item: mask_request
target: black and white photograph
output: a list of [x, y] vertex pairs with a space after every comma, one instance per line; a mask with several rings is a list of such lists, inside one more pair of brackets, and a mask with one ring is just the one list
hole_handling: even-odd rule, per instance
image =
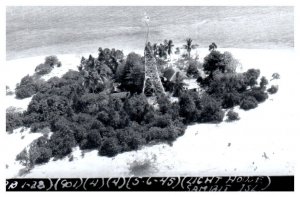
[[5, 39], [6, 48], [2, 80], [7, 90], [2, 100], [5, 110], [5, 123], [3, 161], [5, 168], [6, 190], [54, 190], [85, 190], [102, 191], [134, 190], [143, 191], [263, 191], [294, 191], [294, 177], [296, 169], [296, 134], [299, 130], [298, 94], [299, 72], [295, 47], [294, 6], [203, 6], [199, 5], [189, 6], [125, 6], [90, 6], [42, 5], [26, 6], [10, 5], [5, 7]]

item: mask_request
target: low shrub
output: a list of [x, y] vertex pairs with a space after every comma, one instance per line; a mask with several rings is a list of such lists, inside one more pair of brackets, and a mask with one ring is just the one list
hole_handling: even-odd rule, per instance
[[188, 77], [192, 77], [197, 78], [199, 77], [199, 72], [198, 68], [202, 65], [200, 63], [195, 60], [191, 60], [189, 63], [188, 67], [186, 72]]
[[124, 109], [129, 116], [132, 121], [135, 121], [139, 123], [143, 120], [145, 115], [148, 111], [153, 110], [153, 108], [152, 106], [148, 104], [148, 102], [146, 98], [143, 94], [137, 95], [139, 94], [134, 94], [133, 96], [125, 100], [124, 105]]
[[257, 80], [260, 74], [260, 70], [258, 69], [248, 69], [244, 74], [245, 77], [245, 81], [248, 86], [252, 87], [256, 85], [257, 84]]
[[58, 58], [54, 55], [50, 56], [47, 56], [45, 59], [45, 60], [44, 64], [49, 65], [53, 67], [53, 66], [58, 64], [59, 63]]
[[21, 164], [29, 168], [32, 168], [34, 165], [39, 164], [45, 163], [49, 161], [52, 156], [52, 151], [49, 146], [49, 141], [46, 137], [42, 136], [35, 140], [29, 145], [28, 150], [26, 148], [17, 155], [16, 158], [17, 161], [20, 161]]
[[39, 89], [42, 85], [44, 82], [43, 80], [39, 79], [34, 76], [30, 76], [28, 75], [22, 78], [20, 83], [18, 84], [17, 85], [15, 90], [16, 98], [21, 99], [27, 98], [30, 97], [39, 91]]
[[187, 92], [185, 92], [179, 97], [179, 101], [180, 111], [179, 110], [180, 116], [184, 117], [186, 123], [194, 122], [195, 120], [195, 114], [196, 106], [192, 96]]
[[29, 167], [30, 165], [29, 155], [27, 150], [25, 147], [16, 157], [16, 161], [18, 161], [23, 165]]
[[278, 86], [272, 85], [271, 87], [267, 89], [268, 93], [273, 94], [277, 93], [278, 91]]
[[265, 88], [266, 85], [268, 85], [268, 79], [267, 81], [266, 77], [262, 76], [264, 77], [261, 77], [260, 86], [260, 88]]
[[239, 114], [238, 113], [233, 111], [234, 110], [230, 110], [230, 112], [229, 110], [226, 116], [227, 116], [227, 121], [231, 122], [229, 121], [235, 121], [240, 119], [239, 116]]
[[256, 108], [258, 105], [258, 103], [256, 99], [252, 96], [247, 96], [241, 101], [240, 108], [241, 108], [245, 110], [248, 110]]
[[120, 129], [116, 131], [118, 140], [119, 140], [121, 146], [123, 151], [137, 150], [140, 146], [145, 144], [146, 142], [146, 140], [143, 134], [145, 131], [145, 127], [138, 125], [133, 125], [135, 126], [127, 127], [124, 129]]
[[52, 156], [52, 151], [49, 146], [49, 140], [45, 137], [40, 137], [32, 142], [30, 145], [29, 152], [28, 151], [29, 157], [30, 165], [33, 166], [36, 164], [40, 164], [48, 162]]
[[31, 132], [38, 132], [43, 129], [50, 126], [50, 123], [46, 121], [41, 121], [43, 122], [35, 122], [30, 125]]
[[268, 94], [262, 89], [258, 88], [255, 88], [251, 89], [251, 91], [246, 93], [247, 95], [252, 96], [260, 103], [265, 101], [268, 97]]
[[109, 137], [110, 138], [106, 138], [103, 142], [103, 144], [99, 150], [99, 154], [103, 156], [113, 157], [114, 156], [120, 152], [121, 152], [122, 148], [120, 145], [120, 144], [117, 138]]
[[101, 136], [98, 130], [94, 129], [93, 129], [89, 131], [88, 130], [86, 138], [81, 141], [81, 143], [80, 148], [83, 149], [94, 149], [100, 147], [101, 143]]
[[209, 81], [209, 77], [202, 79], [202, 86], [204, 86], [206, 90], [206, 92], [215, 98], [219, 99], [229, 95], [232, 94], [236, 97], [240, 94], [246, 91], [247, 87], [246, 80], [244, 74], [231, 73], [222, 73], [219, 71], [215, 71], [213, 74], [213, 79], [212, 77]]
[[201, 106], [199, 110], [201, 110], [201, 116], [199, 121], [199, 117], [198, 116], [198, 121], [203, 122], [222, 122], [222, 121], [224, 117], [224, 111], [223, 111], [220, 103], [212, 97], [211, 97], [207, 95], [203, 95], [201, 98]]
[[21, 112], [13, 111], [6, 111], [6, 132], [11, 132], [15, 129], [19, 127], [23, 126], [23, 114]]
[[52, 131], [54, 131], [50, 138], [49, 145], [52, 151], [52, 155], [57, 158], [62, 158], [70, 153], [71, 153], [73, 147], [75, 147], [76, 143], [76, 142], [73, 131], [70, 127], [70, 126], [69, 122], [64, 118], [60, 118], [52, 127]]
[[280, 75], [277, 73], [273, 73], [272, 75], [272, 79], [270, 80], [280, 79]]
[[38, 75], [42, 76], [43, 75], [49, 74], [53, 69], [53, 68], [54, 67], [49, 64], [39, 64], [35, 69], [35, 73]]
[[199, 123], [214, 122], [220, 122], [223, 120], [224, 114], [220, 102], [219, 102], [215, 99], [209, 95], [205, 94], [204, 93], [201, 97], [197, 92], [195, 92], [188, 91], [179, 98], [180, 114], [184, 119], [186, 123], [199, 122]]
[[162, 141], [167, 141], [169, 140], [170, 130], [167, 128], [154, 127], [150, 127], [147, 133], [147, 138], [146, 136], [147, 141], [157, 141], [155, 142]]
[[169, 110], [171, 107], [170, 97], [169, 99], [168, 97], [163, 95], [164, 96], [159, 97], [157, 100], [158, 106], [159, 104], [159, 109], [161, 113], [166, 114]]
[[166, 114], [162, 115], [158, 114], [155, 114], [154, 116], [148, 124], [147, 126], [150, 127], [154, 127], [165, 128], [171, 125], [172, 123], [172, 119], [170, 115]]
[[241, 99], [241, 95], [237, 92], [233, 92], [231, 93], [227, 93], [223, 96], [222, 107], [226, 109], [231, 108], [235, 106], [240, 104]]

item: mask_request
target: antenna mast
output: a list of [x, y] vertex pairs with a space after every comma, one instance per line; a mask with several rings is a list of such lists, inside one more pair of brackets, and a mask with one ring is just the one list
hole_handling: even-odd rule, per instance
[[148, 40], [149, 38], [149, 28], [150, 16], [149, 18], [145, 12], [145, 14], [144, 21], [146, 25], [147, 29], [145, 47], [144, 51], [145, 63], [145, 74], [142, 93], [143, 92], [146, 96], [148, 95], [152, 95], [154, 92], [158, 98], [161, 94], [165, 94], [165, 92], [159, 76], [156, 64], [156, 60], [153, 54], [152, 48]]

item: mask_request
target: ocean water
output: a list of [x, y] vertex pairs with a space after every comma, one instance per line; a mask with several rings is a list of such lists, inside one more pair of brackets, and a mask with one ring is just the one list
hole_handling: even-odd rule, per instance
[[215, 42], [219, 47], [226, 48], [256, 48], [260, 49], [269, 48], [294, 48], [294, 11], [293, 7], [234, 7], [229, 7], [7, 7], [6, 12], [6, 56], [7, 60], [26, 57], [55, 54], [77, 54], [89, 52], [96, 52], [99, 46], [105, 47], [122, 49], [126, 51], [135, 50], [142, 50], [145, 42], [146, 27], [143, 19], [146, 12], [150, 19], [150, 42], [163, 42], [164, 39], [172, 39], [175, 45], [182, 45], [187, 37], [189, 37], [202, 48], [206, 48], [211, 42]]

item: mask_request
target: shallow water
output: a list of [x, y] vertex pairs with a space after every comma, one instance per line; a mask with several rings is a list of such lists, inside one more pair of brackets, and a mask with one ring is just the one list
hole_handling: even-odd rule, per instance
[[165, 39], [172, 39], [174, 43], [182, 45], [185, 39], [191, 37], [201, 48], [205, 48], [212, 42], [216, 42], [221, 48], [289, 48], [294, 46], [293, 7], [183, 7], [179, 7], [8, 7], [6, 15], [7, 28], [6, 33], [7, 59], [54, 54], [71, 54], [97, 51], [98, 46], [113, 48], [112, 47], [128, 50], [142, 50], [145, 42], [145, 23], [142, 21], [145, 11], [150, 18], [150, 42], [161, 42]]

